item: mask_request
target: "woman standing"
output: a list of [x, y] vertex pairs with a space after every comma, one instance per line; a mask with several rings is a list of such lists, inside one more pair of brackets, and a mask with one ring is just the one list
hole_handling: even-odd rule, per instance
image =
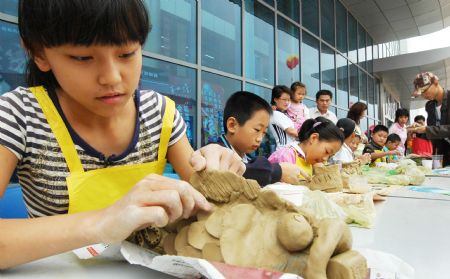
[[360, 136], [361, 140], [357, 148], [354, 153], [358, 155], [361, 155], [365, 145], [366, 144], [368, 143], [368, 139], [366, 135], [362, 132], [360, 125], [360, 121], [366, 116], [367, 112], [367, 106], [365, 103], [359, 102], [355, 102], [350, 108], [346, 117], [352, 119], [356, 124], [355, 130], [355, 134]]
[[404, 108], [400, 108], [396, 110], [395, 117], [395, 123], [390, 126], [389, 130], [389, 134], [396, 134], [400, 136], [401, 141], [397, 149], [398, 150], [404, 155], [406, 150], [405, 145], [408, 137], [408, 133], [406, 125], [409, 119], [409, 111]]

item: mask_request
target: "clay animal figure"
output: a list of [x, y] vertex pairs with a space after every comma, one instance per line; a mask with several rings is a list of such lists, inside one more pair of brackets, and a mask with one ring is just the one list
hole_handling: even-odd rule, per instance
[[168, 254], [195, 257], [240, 266], [261, 268], [298, 274], [307, 279], [345, 278], [350, 279], [366, 279], [367, 271], [366, 260], [358, 252], [351, 250], [352, 242], [351, 232], [345, 223], [337, 219], [323, 219], [317, 222], [309, 212], [278, 197], [276, 193], [263, 189], [253, 180], [247, 180], [232, 173], [222, 172], [203, 172], [193, 175], [190, 183], [215, 205], [215, 209], [208, 213], [200, 212], [195, 220], [185, 220], [181, 223], [168, 227], [162, 241], [164, 252]]

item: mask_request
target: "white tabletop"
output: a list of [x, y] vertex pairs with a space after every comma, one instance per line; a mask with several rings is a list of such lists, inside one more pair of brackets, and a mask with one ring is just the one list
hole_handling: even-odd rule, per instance
[[[415, 270], [415, 278], [420, 279], [424, 278], [445, 279], [450, 278], [450, 200], [446, 200], [444, 194], [417, 193], [419, 197], [390, 197], [385, 201], [376, 204], [377, 216], [373, 229], [366, 229], [351, 227], [354, 240], [354, 247], [370, 248], [390, 253], [400, 258], [412, 266]], [[427, 178], [423, 185], [437, 187], [444, 189], [450, 189], [450, 178], [434, 178]], [[406, 188], [398, 191], [406, 193]]]
[[[441, 198], [445, 195], [439, 194], [416, 193], [414, 197], [408, 197], [408, 191], [406, 187], [393, 193], [396, 197], [389, 197], [386, 201], [376, 204], [377, 216], [373, 229], [364, 229], [352, 227], [354, 242], [354, 247], [375, 249], [393, 254], [414, 267], [417, 279], [428, 278], [438, 279], [443, 278], [449, 278], [450, 256], [450, 201]], [[165, 279], [174, 277], [140, 266], [130, 264], [126, 262], [102, 260], [79, 260], [74, 254], [70, 252], [40, 260], [4, 271], [0, 271], [0, 278], [67, 278], [71, 279], [94, 278], [158, 278]], [[450, 178], [442, 178], [432, 177], [426, 179], [423, 185], [437, 187], [450, 190]]]
[[142, 266], [132, 265], [125, 261], [98, 259], [82, 260], [78, 259], [74, 253], [70, 252], [28, 263], [5, 271], [0, 271], [0, 278], [26, 278], [49, 279], [53, 278], [76, 279], [93, 278], [122, 279], [124, 278], [169, 279], [176, 278]]

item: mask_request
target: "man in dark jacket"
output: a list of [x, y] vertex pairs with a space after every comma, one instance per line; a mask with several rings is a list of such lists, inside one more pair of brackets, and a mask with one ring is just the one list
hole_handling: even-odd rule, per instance
[[415, 91], [413, 95], [418, 97], [419, 95], [428, 100], [425, 106], [426, 111], [428, 115], [427, 120], [427, 126], [410, 128], [410, 132], [422, 133], [426, 133], [426, 137], [432, 141], [433, 145], [433, 154], [443, 155], [443, 165], [445, 166], [450, 165], [450, 98], [449, 91], [444, 89], [439, 83], [438, 77], [430, 72], [425, 72], [417, 75], [414, 82]]

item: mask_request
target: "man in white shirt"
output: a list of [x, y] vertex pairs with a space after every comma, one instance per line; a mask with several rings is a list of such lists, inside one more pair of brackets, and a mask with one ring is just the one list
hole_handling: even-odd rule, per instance
[[336, 115], [332, 112], [328, 110], [332, 100], [332, 92], [328, 90], [321, 90], [316, 93], [316, 102], [317, 106], [315, 107], [310, 108], [310, 117], [312, 118], [316, 118], [320, 116], [327, 118], [335, 124], [337, 123], [337, 119]]

